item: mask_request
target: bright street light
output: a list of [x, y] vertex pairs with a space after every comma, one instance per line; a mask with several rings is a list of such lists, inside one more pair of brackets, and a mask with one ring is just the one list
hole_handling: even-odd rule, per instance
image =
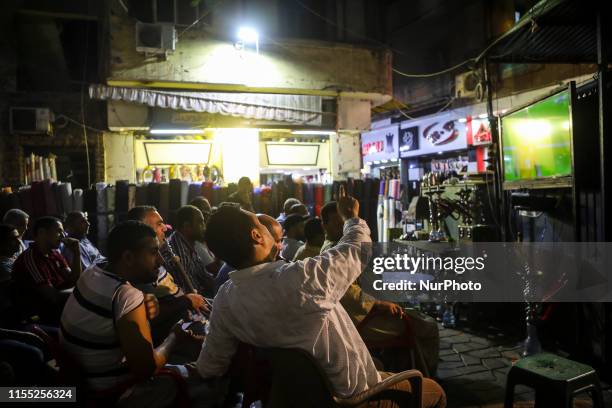
[[241, 27], [238, 32], [238, 39], [247, 43], [254, 43], [258, 41], [258, 36], [259, 38], [257, 31], [249, 27]]

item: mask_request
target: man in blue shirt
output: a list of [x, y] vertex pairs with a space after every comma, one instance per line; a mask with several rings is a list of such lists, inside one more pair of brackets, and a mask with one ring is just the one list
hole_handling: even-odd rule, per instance
[[[86, 213], [74, 211], [68, 214], [64, 224], [67, 235], [70, 237], [78, 240], [80, 248], [80, 256], [83, 270], [84, 270], [95, 264], [105, 262], [106, 259], [87, 237], [90, 225]], [[60, 251], [70, 264], [72, 261], [73, 255], [69, 248], [62, 246]]]

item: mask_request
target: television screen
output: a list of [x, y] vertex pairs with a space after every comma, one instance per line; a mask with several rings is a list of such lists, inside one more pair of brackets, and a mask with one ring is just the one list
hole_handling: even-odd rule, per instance
[[504, 179], [506, 183], [570, 176], [572, 175], [570, 99], [570, 93], [568, 89], [504, 116], [501, 120]]

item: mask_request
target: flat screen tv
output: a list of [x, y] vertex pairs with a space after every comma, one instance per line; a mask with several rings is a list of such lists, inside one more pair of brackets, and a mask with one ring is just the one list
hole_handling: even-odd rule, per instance
[[536, 102], [508, 113], [502, 116], [500, 128], [503, 163], [504, 189], [532, 188], [568, 187], [572, 185], [572, 134], [571, 103], [573, 85]]

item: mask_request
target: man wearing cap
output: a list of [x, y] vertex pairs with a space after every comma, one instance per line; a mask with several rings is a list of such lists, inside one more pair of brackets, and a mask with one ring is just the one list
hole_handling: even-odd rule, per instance
[[284, 233], [285, 237], [283, 239], [281, 254], [282, 259], [292, 260], [299, 248], [304, 244], [303, 240], [305, 239], [304, 232], [304, 221], [310, 217], [297, 214], [290, 214], [285, 220], [283, 224]]

